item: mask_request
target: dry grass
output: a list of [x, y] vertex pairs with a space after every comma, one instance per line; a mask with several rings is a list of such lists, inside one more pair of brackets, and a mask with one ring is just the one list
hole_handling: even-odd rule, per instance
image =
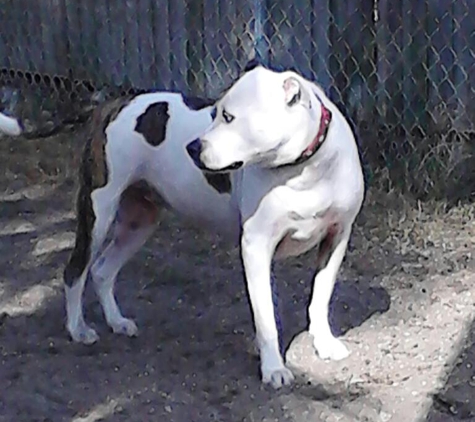
[[418, 133], [409, 135], [391, 133], [386, 130], [382, 129], [376, 139], [372, 133], [363, 135], [365, 141], [363, 155], [365, 161], [370, 182], [383, 191], [389, 192], [396, 190], [400, 192], [425, 201], [433, 199], [444, 200], [451, 206], [459, 202], [473, 201], [475, 197], [475, 134], [463, 131], [450, 130], [445, 132], [441, 131], [433, 131], [429, 134]]

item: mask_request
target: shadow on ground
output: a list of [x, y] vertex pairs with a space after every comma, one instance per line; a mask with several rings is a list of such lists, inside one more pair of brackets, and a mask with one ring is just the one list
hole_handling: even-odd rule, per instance
[[439, 393], [434, 396], [434, 404], [429, 413], [427, 418], [427, 422], [444, 422], [469, 421], [475, 420], [475, 321], [471, 326], [463, 349], [457, 358], [454, 363], [454, 367], [447, 379], [446, 383]]

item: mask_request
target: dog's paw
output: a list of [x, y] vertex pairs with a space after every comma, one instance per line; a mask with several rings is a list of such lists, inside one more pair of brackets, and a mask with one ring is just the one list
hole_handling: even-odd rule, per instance
[[90, 345], [95, 343], [99, 340], [99, 336], [95, 330], [88, 326], [85, 325], [81, 327], [74, 330], [70, 330], [71, 338], [72, 336], [73, 341], [87, 345]]
[[118, 320], [111, 323], [110, 326], [112, 329], [114, 333], [119, 334], [125, 335], [130, 337], [134, 337], [138, 335], [138, 328], [134, 321], [130, 319], [124, 318], [122, 318]]
[[323, 341], [315, 336], [313, 344], [316, 351], [321, 360], [333, 360], [335, 361], [342, 360], [348, 357], [350, 353], [348, 349], [343, 342], [338, 339], [333, 337], [327, 338]]
[[262, 382], [266, 384], [270, 384], [273, 388], [278, 389], [285, 385], [289, 385], [294, 381], [294, 376], [290, 370], [287, 367], [283, 366], [280, 368], [275, 369], [270, 369], [262, 368]]

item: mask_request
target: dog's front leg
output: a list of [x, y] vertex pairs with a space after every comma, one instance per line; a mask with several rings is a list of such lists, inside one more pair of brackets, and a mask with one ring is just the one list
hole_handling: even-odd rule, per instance
[[271, 262], [275, 247], [272, 240], [272, 236], [266, 234], [262, 224], [249, 223], [244, 225], [241, 240], [241, 251], [249, 295], [254, 318], [257, 344], [260, 352], [262, 381], [270, 384], [275, 388], [279, 388], [283, 385], [289, 385], [294, 378], [292, 372], [285, 366], [284, 361], [279, 349], [279, 341], [275, 318], [271, 284]]
[[347, 347], [339, 339], [335, 338], [331, 330], [328, 319], [329, 304], [337, 276], [339, 270], [345, 254], [350, 235], [350, 228], [347, 228], [338, 239], [335, 239], [329, 258], [326, 264], [315, 276], [312, 297], [308, 310], [310, 323], [309, 328], [309, 332], [313, 337], [314, 346], [320, 358], [326, 360], [340, 360], [346, 358], [349, 354]]

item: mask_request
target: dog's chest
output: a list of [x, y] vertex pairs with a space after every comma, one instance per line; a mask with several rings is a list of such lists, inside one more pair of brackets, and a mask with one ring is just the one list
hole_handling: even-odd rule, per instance
[[329, 236], [333, 238], [340, 232], [342, 227], [341, 220], [339, 213], [330, 208], [325, 214], [317, 216], [313, 218], [299, 219], [292, 219], [290, 226], [287, 232], [278, 244], [275, 254], [277, 259], [293, 256], [297, 256], [306, 252], [318, 245]]

